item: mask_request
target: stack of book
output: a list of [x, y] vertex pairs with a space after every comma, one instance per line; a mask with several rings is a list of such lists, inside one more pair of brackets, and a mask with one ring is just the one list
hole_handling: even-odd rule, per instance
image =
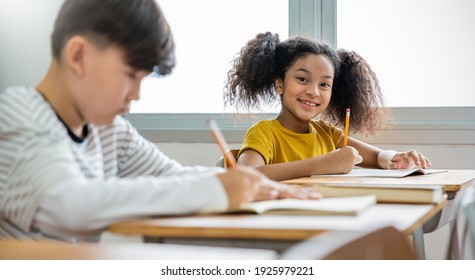
[[416, 203], [423, 204], [438, 203], [443, 199], [444, 193], [442, 185], [422, 185], [384, 184], [357, 183], [327, 183], [323, 184], [315, 184], [311, 186], [325, 197], [359, 196], [372, 194], [376, 196], [377, 201], [383, 203]]

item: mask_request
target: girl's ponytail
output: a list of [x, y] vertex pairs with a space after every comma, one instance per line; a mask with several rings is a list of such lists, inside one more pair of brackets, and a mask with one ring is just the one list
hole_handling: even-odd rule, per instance
[[259, 109], [262, 101], [266, 104], [273, 102], [276, 98], [274, 91], [274, 83], [275, 51], [280, 41], [278, 35], [267, 32], [259, 34], [253, 39], [248, 42], [241, 50], [240, 55], [234, 59], [232, 68], [228, 73], [228, 80], [225, 87], [224, 98], [225, 104], [235, 105], [237, 108], [241, 107], [246, 109], [255, 108]]
[[339, 71], [336, 75], [332, 91], [332, 97], [329, 105], [325, 113], [326, 117], [334, 121], [337, 125], [344, 126], [346, 108], [351, 108], [351, 121], [350, 130], [353, 132], [361, 132], [367, 135], [373, 134], [377, 130], [387, 124], [390, 116], [389, 112], [384, 106], [383, 98], [380, 86], [376, 75], [369, 65], [361, 56], [354, 52], [348, 51], [340, 48], [337, 52], [341, 62]]

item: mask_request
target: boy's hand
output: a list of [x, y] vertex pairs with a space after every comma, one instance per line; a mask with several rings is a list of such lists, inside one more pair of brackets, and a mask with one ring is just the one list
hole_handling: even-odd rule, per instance
[[321, 196], [310, 188], [301, 188], [294, 186], [287, 185], [272, 181], [253, 168], [243, 166], [239, 166], [233, 169], [229, 169], [225, 172], [217, 175], [227, 193], [229, 208], [238, 208], [243, 203], [259, 200], [267, 200], [283, 198], [316, 199], [320, 198]]
[[254, 200], [256, 201], [263, 200], [267, 200], [288, 198], [301, 199], [321, 199], [322, 195], [311, 188], [300, 186], [284, 184], [269, 180], [270, 179], [265, 178], [262, 183], [263, 184], [260, 190], [256, 196]]

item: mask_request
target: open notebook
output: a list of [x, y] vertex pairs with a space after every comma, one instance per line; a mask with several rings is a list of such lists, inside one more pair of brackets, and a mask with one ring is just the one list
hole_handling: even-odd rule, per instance
[[319, 178], [332, 177], [377, 177], [398, 178], [402, 178], [411, 175], [425, 175], [437, 173], [448, 172], [445, 170], [437, 170], [423, 169], [419, 167], [417, 167], [410, 169], [382, 169], [360, 168], [354, 168], [350, 173], [344, 174], [320, 175], [312, 175], [311, 177]]
[[372, 206], [376, 204], [376, 195], [365, 195], [363, 196], [344, 197], [332, 198], [325, 198], [318, 200], [310, 200], [288, 199], [272, 200], [247, 203], [242, 204], [240, 208], [228, 211], [228, 213], [248, 213], [265, 214], [288, 215], [357, 215]]

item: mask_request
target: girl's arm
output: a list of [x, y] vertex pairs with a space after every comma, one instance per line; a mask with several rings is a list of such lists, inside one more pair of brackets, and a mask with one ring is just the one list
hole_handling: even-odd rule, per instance
[[[378, 157], [379, 153], [383, 151], [383, 150], [356, 139], [349, 137], [348, 140], [348, 146], [350, 146], [356, 149], [361, 156], [362, 156], [363, 160], [359, 165], [359, 166], [367, 168], [383, 168], [378, 165]], [[342, 148], [343, 146], [343, 136], [342, 139], [339, 144], [337, 148]]]
[[[359, 166], [367, 168], [397, 169], [405, 169], [419, 166], [423, 168], [427, 168], [431, 166], [430, 160], [423, 155], [414, 150], [403, 152], [398, 152], [390, 150], [383, 150], [356, 139], [349, 137], [348, 142], [348, 146], [354, 147], [359, 153], [362, 156], [363, 160]], [[338, 147], [341, 148], [343, 144], [343, 136]]]
[[272, 180], [281, 181], [310, 176], [314, 174], [330, 174], [347, 173], [351, 171], [354, 165], [361, 162], [361, 158], [358, 154], [357, 150], [351, 147], [345, 147], [320, 156], [307, 159], [290, 162], [266, 165], [262, 156], [254, 150], [250, 149], [244, 151], [240, 156], [238, 160], [238, 164], [254, 167]]
[[240, 156], [238, 160], [238, 164], [254, 167], [272, 180], [281, 181], [310, 176], [316, 174], [330, 174], [347, 173], [351, 171], [355, 164], [359, 164], [359, 166], [369, 168], [400, 169], [411, 168], [415, 166], [419, 166], [426, 168], [431, 166], [430, 161], [420, 153], [413, 150], [405, 152], [399, 152], [387, 150], [383, 150], [353, 138], [348, 138], [348, 147], [342, 147], [343, 143], [342, 140], [336, 150], [320, 156], [302, 160], [290, 162], [266, 165], [263, 157], [257, 152], [251, 149], [245, 150]]

